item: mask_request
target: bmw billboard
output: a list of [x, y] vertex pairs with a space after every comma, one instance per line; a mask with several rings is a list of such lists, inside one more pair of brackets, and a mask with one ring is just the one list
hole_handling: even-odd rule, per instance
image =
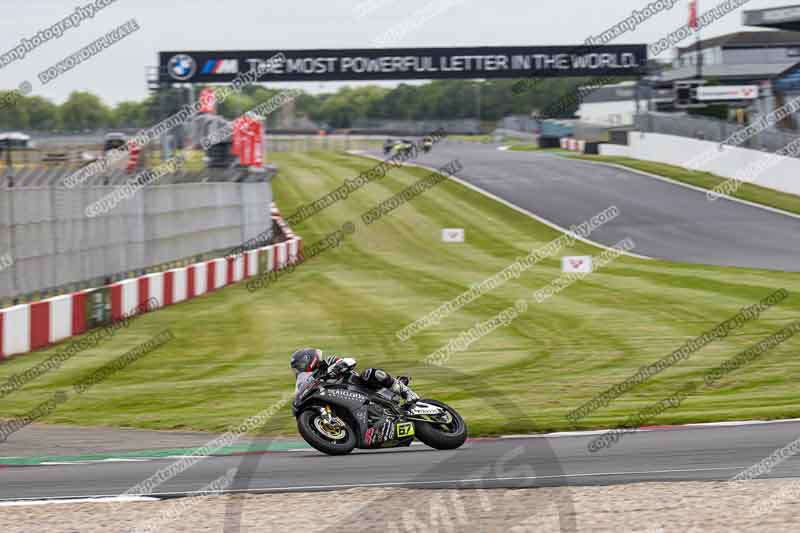
[[[633, 45], [573, 46], [548, 46], [368, 49], [344, 49], [245, 51], [169, 51], [159, 53], [159, 78], [162, 83], [231, 83], [237, 76], [260, 71], [265, 72], [259, 78], [261, 82], [294, 81], [380, 80], [459, 78], [464, 79], [587, 76], [635, 76], [642, 73], [647, 61], [646, 45]], [[267, 64], [277, 54], [284, 54], [285, 60]]]

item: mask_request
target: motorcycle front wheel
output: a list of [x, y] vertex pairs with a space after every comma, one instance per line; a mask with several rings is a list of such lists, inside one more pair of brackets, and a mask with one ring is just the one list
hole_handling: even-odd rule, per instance
[[444, 417], [429, 417], [431, 422], [423, 422], [415, 421], [415, 436], [423, 443], [435, 449], [444, 450], [454, 449], [463, 445], [467, 437], [467, 427], [465, 422], [455, 409], [442, 402], [425, 399], [419, 401], [442, 408], [445, 412]]
[[355, 432], [346, 420], [339, 419], [340, 425], [336, 427], [332, 427], [323, 420], [318, 408], [311, 408], [303, 411], [297, 418], [298, 430], [306, 442], [316, 449], [329, 455], [344, 455], [350, 453], [357, 444]]

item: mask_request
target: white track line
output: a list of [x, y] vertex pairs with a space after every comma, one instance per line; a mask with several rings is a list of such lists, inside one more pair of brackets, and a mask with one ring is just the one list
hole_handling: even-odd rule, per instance
[[[484, 195], [522, 214], [526, 215], [551, 228], [566, 234], [569, 230], [558, 225], [510, 202], [463, 180], [451, 174], [448, 178], [474, 191]], [[589, 240], [578, 235], [573, 235], [576, 239], [586, 244], [606, 250], [613, 250], [619, 252], [623, 255], [635, 258], [649, 260], [653, 258], [609, 247], [601, 243]], [[384, 161], [381, 158], [365, 153], [358, 151], [349, 151], [354, 155], [370, 158], [375, 160]], [[419, 164], [403, 162], [403, 166], [410, 166], [420, 168], [426, 170], [436, 170], [438, 169]]]
[[0, 501], [0, 507], [24, 506], [29, 505], [64, 504], [87, 503], [124, 503], [131, 502], [158, 501], [159, 498], [142, 496], [130, 497], [126, 497], [114, 496], [116, 497], [81, 498], [57, 499], [59, 498], [32, 500], [4, 500]]
[[[379, 487], [393, 487], [431, 485], [479, 483], [509, 481], [538, 480], [570, 478], [580, 478], [604, 476], [641, 475], [722, 471], [740, 471], [751, 465], [740, 466], [695, 468], [654, 470], [646, 471], [597, 472], [555, 475], [457, 479], [420, 481], [381, 482], [352, 484], [318, 485], [307, 485], [236, 489], [226, 489], [219, 494], [246, 493], [255, 493], [341, 489]], [[57, 500], [63, 503], [95, 501], [125, 501], [114, 495], [94, 495], [90, 496], [78, 496], [79, 499], [67, 499], [63, 496], [53, 497], [26, 498], [10, 500], [0, 500], [0, 506], [7, 502], [16, 502], [21, 505], [25, 502], [41, 502]], [[208, 495], [208, 491], [188, 491], [179, 492], [152, 493], [140, 498], [155, 498], [179, 495], [190, 496], [201, 494]]]
[[[655, 427], [630, 428], [630, 432], [647, 432], [667, 430], [698, 429], [720, 427], [739, 427], [771, 424], [776, 425], [790, 423], [800, 423], [800, 417], [791, 419], [771, 420], [759, 420], [727, 421], [707, 423], [691, 423], [679, 425]], [[467, 442], [474, 442], [498, 439], [526, 439], [592, 436], [601, 435], [613, 430], [616, 428], [606, 428], [591, 430], [565, 431], [535, 434], [518, 434], [502, 435], [495, 437], [477, 437]], [[114, 462], [140, 462], [171, 459], [192, 458], [221, 458], [238, 456], [234, 455], [190, 456], [164, 456], [141, 458], [110, 458], [99, 460], [91, 460], [56, 462], [43, 462], [38, 464], [49, 466], [58, 466], [81, 465]], [[287, 452], [306, 452], [313, 451], [312, 447], [283, 450]], [[16, 455], [15, 457], [0, 457], [0, 464], [5, 459], [21, 459]], [[423, 443], [415, 441], [410, 446], [424, 446]]]
[[674, 473], [682, 473], [733, 470], [738, 470], [746, 468], [746, 466], [733, 466], [729, 467], [717, 467], [657, 470], [647, 471], [601, 472], [535, 476], [524, 476], [485, 478], [475, 478], [442, 480], [395, 482], [382, 482], [354, 484], [320, 485], [258, 488], [242, 489], [233, 489], [225, 492], [268, 491], [335, 489], [392, 486], [407, 486], [456, 483], [478, 483], [508, 481], [536, 480], [604, 476], [639, 475]]
[[[693, 423], [678, 425], [669, 425], [654, 427], [630, 428], [630, 432], [646, 432], [666, 430], [670, 431], [684, 429], [696, 429], [720, 427], [736, 427], [773, 424], [796, 423], [800, 422], [799, 418], [792, 419], [772, 420], [761, 420], [729, 421], [706, 423]], [[604, 434], [615, 429], [615, 428], [604, 429], [556, 432], [540, 434], [527, 434], [505, 435], [499, 436], [500, 439], [552, 438], [590, 436]]]
[[[638, 174], [675, 185], [701, 192], [705, 194], [712, 190], [689, 184], [666, 177], [617, 164], [600, 161], [596, 161], [584, 159], [571, 158], [567, 156], [562, 156], [565, 159], [610, 167]], [[788, 216], [793, 218], [800, 219], [800, 215], [769, 206], [726, 195], [720, 194], [718, 199], [723, 199], [780, 214]], [[774, 191], [783, 194], [792, 194], [779, 191]], [[722, 178], [726, 181], [730, 180]]]

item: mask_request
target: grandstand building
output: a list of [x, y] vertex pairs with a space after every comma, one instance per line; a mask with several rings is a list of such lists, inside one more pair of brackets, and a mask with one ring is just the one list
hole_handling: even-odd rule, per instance
[[[702, 40], [698, 46], [693, 45], [678, 49], [672, 68], [650, 77], [646, 80], [658, 90], [672, 88], [676, 82], [696, 79], [698, 58], [702, 55], [702, 73], [705, 80], [723, 85], [755, 85], [759, 87], [759, 98], [750, 102], [743, 102], [739, 104], [758, 114], [766, 114], [783, 105], [788, 101], [800, 95], [800, 32], [788, 30], [761, 30], [757, 31], [743, 31]], [[752, 20], [763, 20], [763, 12], [744, 12], [745, 24]], [[794, 116], [783, 123], [782, 127], [800, 129], [800, 122]]]
[[637, 100], [638, 100], [638, 111], [650, 110], [657, 111], [672, 110], [673, 92], [671, 88], [654, 89], [648, 86], [640, 86], [637, 99], [636, 81], [627, 81], [618, 84], [606, 85], [592, 90], [588, 90], [576, 114], [581, 122], [594, 125], [611, 127], [632, 125], [637, 112]]

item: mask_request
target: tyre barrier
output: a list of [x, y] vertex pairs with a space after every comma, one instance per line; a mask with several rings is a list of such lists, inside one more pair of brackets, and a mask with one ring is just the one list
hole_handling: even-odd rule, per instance
[[582, 140], [577, 140], [570, 137], [560, 138], [560, 147], [565, 150], [576, 151], [574, 152], [585, 153], [586, 147], [586, 141]]

